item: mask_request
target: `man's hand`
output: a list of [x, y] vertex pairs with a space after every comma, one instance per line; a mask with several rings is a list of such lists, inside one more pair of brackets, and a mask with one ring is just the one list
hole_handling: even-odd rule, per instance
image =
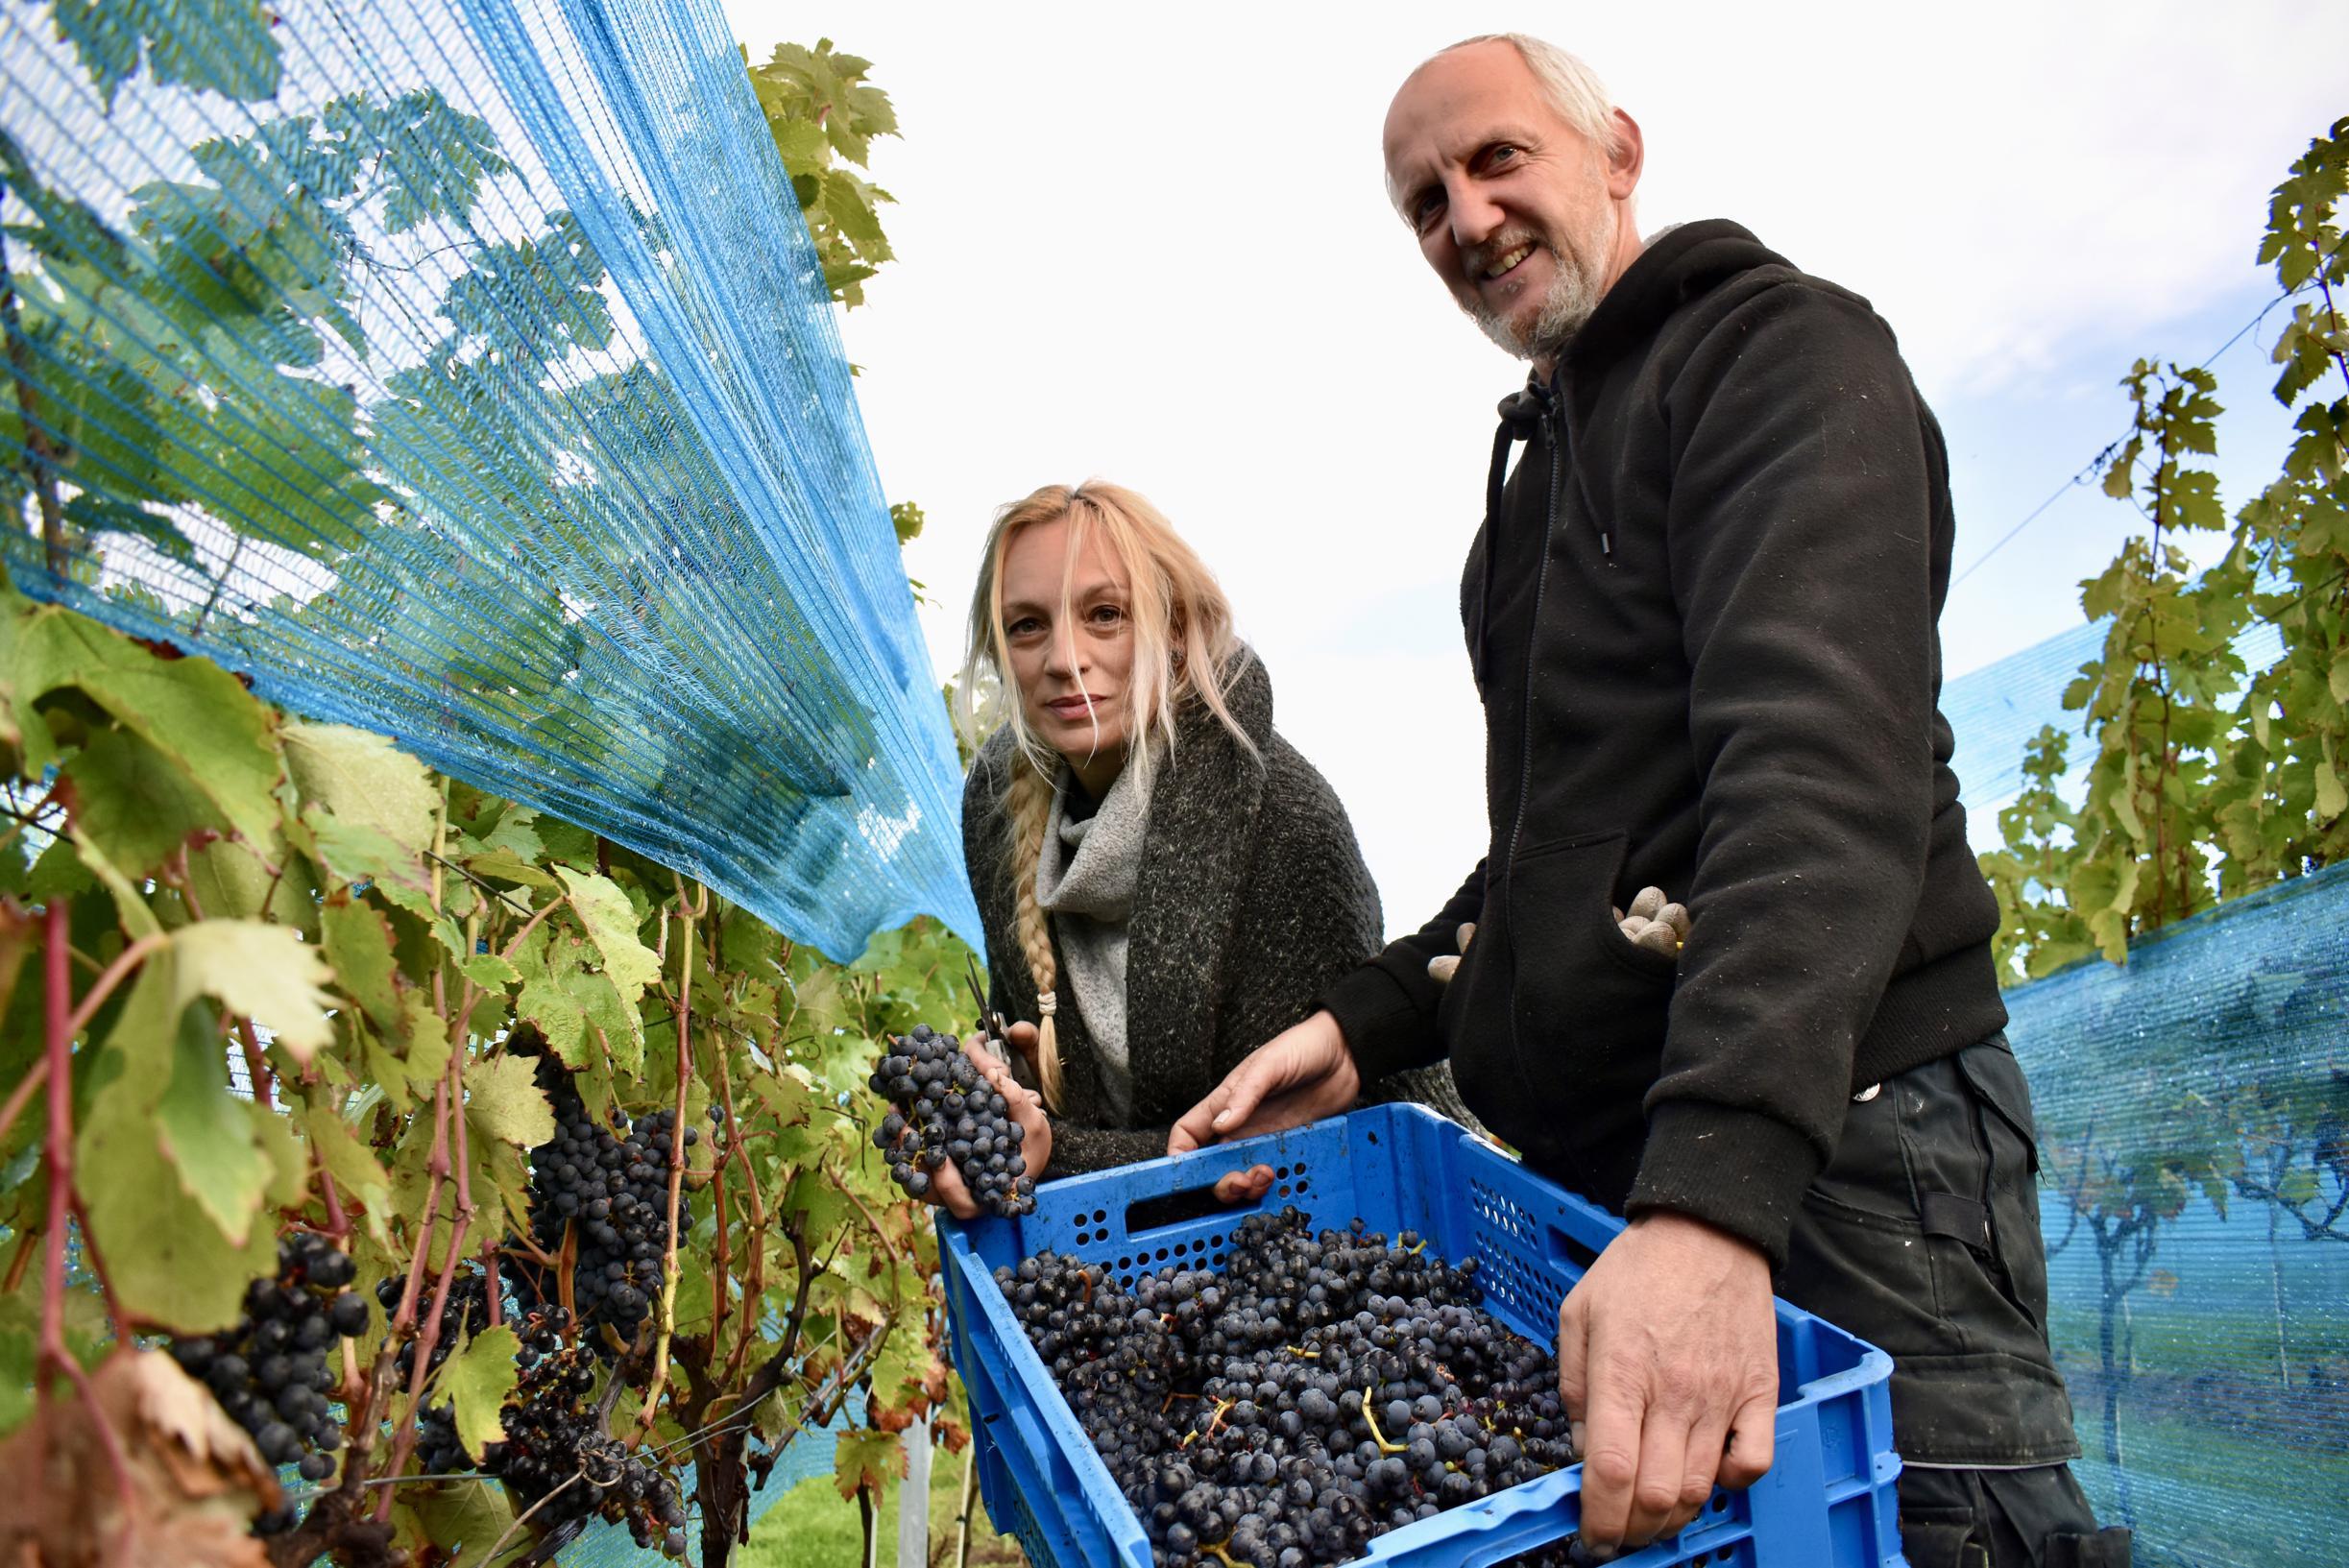
[[1637, 1218], [1605, 1249], [1561, 1307], [1559, 1352], [1561, 1392], [1584, 1465], [1581, 1538], [1599, 1552], [1639, 1546], [1683, 1528], [1705, 1505], [1715, 1484], [1740, 1489], [1759, 1479], [1772, 1463], [1779, 1375], [1768, 1262], [1752, 1244], [1685, 1216], [1660, 1212]]
[[[1039, 1181], [1052, 1154], [1052, 1130], [1038, 1096], [1015, 1080], [1007, 1067], [987, 1049], [984, 1036], [975, 1036], [963, 1047], [991, 1088], [1005, 1098], [1008, 1117], [1024, 1130], [1019, 1151], [1026, 1161], [1026, 1175]], [[957, 1218], [968, 1220], [980, 1217], [981, 1211], [952, 1160], [945, 1160], [931, 1173], [931, 1196]], [[1033, 1050], [1035, 1033], [1033, 1025], [1015, 1025], [1005, 1031], [1011, 1044], [1017, 1049], [1023, 1026], [1029, 1033], [1028, 1050]]]
[[1283, 1130], [1350, 1109], [1358, 1097], [1361, 1079], [1334, 1016], [1323, 1009], [1272, 1038], [1234, 1069], [1208, 1096], [1174, 1122], [1167, 1147], [1170, 1154], [1185, 1153], [1215, 1142]]

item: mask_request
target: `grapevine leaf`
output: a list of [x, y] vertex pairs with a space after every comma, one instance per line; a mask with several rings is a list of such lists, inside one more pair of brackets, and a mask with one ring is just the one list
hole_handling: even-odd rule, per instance
[[223, 667], [205, 659], [163, 660], [93, 621], [52, 605], [34, 610], [20, 624], [20, 693], [36, 697], [60, 688], [74, 687], [164, 756], [212, 801], [232, 827], [254, 844], [268, 842], [281, 814], [273, 792], [281, 769], [268, 711]]
[[840, 1433], [835, 1451], [835, 1482], [843, 1499], [854, 1499], [860, 1489], [870, 1488], [877, 1499], [884, 1494], [889, 1481], [907, 1474], [908, 1460], [902, 1439], [895, 1434], [854, 1429]]
[[158, 85], [183, 84], [247, 103], [271, 97], [278, 91], [281, 70], [280, 47], [273, 30], [273, 12], [256, 0], [57, 0], [52, 18], [59, 37], [73, 46], [110, 111], [118, 85], [137, 73], [143, 53], [154, 81]]
[[645, 987], [659, 978], [658, 958], [638, 939], [639, 918], [623, 891], [607, 878], [562, 869], [560, 873], [570, 893], [573, 910], [603, 960], [604, 971], [622, 999], [632, 1002]]
[[332, 1002], [325, 988], [332, 977], [317, 952], [286, 929], [254, 921], [208, 920], [186, 927], [172, 938], [181, 1005], [200, 995], [211, 996], [230, 1011], [266, 1026], [277, 1043], [304, 1065], [332, 1039], [327, 1009]]
[[156, 1109], [157, 1131], [164, 1157], [173, 1164], [182, 1192], [201, 1207], [231, 1247], [246, 1244], [274, 1170], [272, 1159], [256, 1146], [250, 1106], [231, 1094], [218, 1019], [207, 1006], [185, 1007], [175, 1032], [169, 1082]]
[[191, 835], [203, 830], [226, 831], [230, 824], [170, 760], [128, 730], [110, 729], [100, 732], [73, 758], [64, 770], [74, 784], [78, 825], [108, 853], [109, 860], [130, 875], [144, 877], [171, 856]]
[[162, 928], [139, 889], [117, 868], [104, 852], [78, 824], [70, 828], [69, 838], [83, 867], [106, 888], [112, 899], [124, 929], [134, 937], [160, 934]]
[[2349, 810], [2349, 789], [2345, 789], [2336, 764], [2329, 736], [2323, 748], [2323, 755], [2313, 760], [2313, 776], [2315, 787], [2315, 813], [2320, 820], [2329, 821]]
[[498, 1565], [515, 1563], [534, 1545], [528, 1530], [514, 1531], [515, 1508], [503, 1486], [477, 1478], [455, 1483], [402, 1489], [417, 1522], [433, 1543], [453, 1552], [448, 1568], [489, 1568], [485, 1560], [490, 1546], [502, 1539], [509, 1543], [496, 1559]]
[[158, 1140], [155, 1112], [171, 1077], [173, 1043], [182, 1006], [173, 974], [174, 954], [166, 951], [142, 969], [95, 1066], [93, 1092], [76, 1143], [77, 1173], [92, 1231], [117, 1294], [128, 1313], [185, 1332], [206, 1332], [228, 1326], [240, 1311], [245, 1282], [275, 1269], [276, 1239], [268, 1226], [254, 1226], [242, 1246], [230, 1242], [202, 1204], [188, 1195]]
[[505, 1440], [498, 1409], [513, 1392], [518, 1380], [515, 1359], [521, 1347], [519, 1338], [511, 1328], [501, 1325], [474, 1335], [447, 1363], [438, 1377], [438, 1391], [453, 1403], [457, 1435], [468, 1455], [478, 1459], [486, 1443]]
[[309, 1177], [309, 1156], [290, 1119], [253, 1101], [237, 1100], [248, 1119], [260, 1148], [272, 1167], [263, 1205], [265, 1212], [299, 1209], [306, 1199]]
[[364, 1210], [370, 1230], [380, 1239], [384, 1234], [385, 1212], [389, 1196], [389, 1179], [371, 1150], [354, 1136], [348, 1122], [330, 1108], [314, 1105], [303, 1110], [301, 1120], [310, 1146], [322, 1170], [334, 1178], [347, 1209], [355, 1204]]
[[400, 1031], [404, 1025], [404, 1005], [400, 993], [392, 932], [382, 917], [364, 902], [340, 893], [323, 905], [319, 915], [323, 949], [345, 993], [354, 1000], [378, 1029], [388, 1032]]
[[[285, 865], [285, 874], [274, 879], [262, 858], [251, 847], [226, 839], [215, 839], [191, 850], [187, 862], [189, 885], [208, 917], [241, 919], [268, 918], [296, 929], [308, 928], [314, 917], [314, 907], [306, 891], [306, 873], [297, 866]], [[283, 866], [291, 855], [281, 838], [271, 846], [271, 856]]]
[[432, 844], [440, 798], [424, 765], [380, 736], [345, 726], [288, 722], [282, 733], [287, 766], [304, 802], [322, 804], [335, 822], [370, 827], [400, 847], [412, 861]]
[[477, 953], [460, 963], [459, 970], [472, 982], [487, 990], [500, 992], [520, 982], [522, 975], [513, 964], [494, 953]]
[[470, 1064], [465, 1073], [468, 1118], [476, 1134], [526, 1148], [546, 1143], [554, 1138], [554, 1117], [545, 1096], [535, 1081], [535, 1064], [529, 1057], [504, 1055]]
[[580, 1005], [562, 983], [552, 980], [533, 980], [522, 987], [514, 1003], [516, 1020], [537, 1025], [559, 1059], [575, 1070], [586, 1065], [582, 1052], [586, 1022]]

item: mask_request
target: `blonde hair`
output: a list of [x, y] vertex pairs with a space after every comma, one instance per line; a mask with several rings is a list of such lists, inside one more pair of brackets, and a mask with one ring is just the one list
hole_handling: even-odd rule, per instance
[[1210, 571], [1164, 516], [1142, 495], [1114, 484], [1093, 479], [1078, 487], [1048, 485], [999, 510], [985, 545], [969, 616], [968, 649], [956, 694], [956, 718], [974, 750], [981, 741], [981, 691], [992, 675], [1007, 698], [999, 709], [1014, 741], [1003, 800], [1011, 830], [1008, 859], [1015, 894], [1016, 934], [1039, 999], [1037, 1074], [1047, 1107], [1060, 1109], [1063, 1073], [1054, 1026], [1056, 969], [1048, 919], [1036, 901], [1037, 869], [1061, 761], [1029, 728], [1011, 666], [1002, 599], [1003, 567], [1012, 541], [1024, 529], [1067, 520], [1058, 637], [1075, 637], [1070, 607], [1077, 563], [1092, 540], [1100, 540], [1125, 574], [1134, 658], [1126, 692], [1128, 766], [1150, 767], [1154, 747], [1175, 752], [1177, 715], [1194, 699], [1205, 707], [1252, 757], [1257, 749], [1229, 707], [1229, 694], [1247, 665], [1248, 653], [1235, 634], [1229, 602]]

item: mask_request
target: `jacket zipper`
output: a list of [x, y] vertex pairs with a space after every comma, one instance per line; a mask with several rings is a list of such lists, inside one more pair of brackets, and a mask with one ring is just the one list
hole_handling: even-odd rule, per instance
[[1552, 410], [1552, 452], [1545, 508], [1545, 519], [1529, 626], [1521, 690], [1519, 795], [1514, 808], [1504, 875], [1513, 877], [1530, 789], [1531, 762], [1532, 677], [1535, 668], [1541, 606], [1549, 563], [1549, 547], [1556, 531], [1565, 439], [1563, 407]]

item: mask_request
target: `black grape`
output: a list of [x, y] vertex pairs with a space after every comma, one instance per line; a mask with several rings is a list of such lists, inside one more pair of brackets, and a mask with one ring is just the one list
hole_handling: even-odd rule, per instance
[[[1049, 1251], [996, 1272], [997, 1283], [1152, 1541], [1155, 1568], [1221, 1562], [1289, 1568], [1351, 1561], [1385, 1532], [1574, 1462], [1552, 1351], [1512, 1333], [1485, 1311], [1474, 1260], [1453, 1268], [1408, 1230], [1390, 1240], [1362, 1226], [1315, 1233], [1297, 1209], [1251, 1216], [1235, 1228], [1222, 1271], [1170, 1265], [1125, 1288], [1098, 1265]], [[1514, 1559], [1525, 1568], [1575, 1568], [1587, 1559], [1570, 1540]]]
[[871, 1138], [890, 1160], [892, 1179], [912, 1197], [927, 1198], [932, 1187], [932, 1173], [950, 1158], [981, 1212], [1003, 1216], [1024, 1215], [1034, 1210], [1034, 1182], [1019, 1150], [1026, 1134], [956, 1037], [919, 1024], [906, 1037], [889, 1037], [889, 1048], [867, 1081], [892, 1107]]

